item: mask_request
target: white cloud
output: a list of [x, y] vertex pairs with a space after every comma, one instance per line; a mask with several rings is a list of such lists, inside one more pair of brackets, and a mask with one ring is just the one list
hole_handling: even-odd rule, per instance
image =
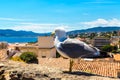
[[24, 19], [20, 19], [12, 18], [6, 18], [0, 17], [0, 20], [9, 21], [17, 21], [15, 20], [20, 21]]
[[98, 19], [94, 21], [86, 22], [80, 22], [81, 25], [88, 27], [92, 27], [103, 26], [103, 27], [106, 26], [120, 26], [120, 20], [116, 19], [116, 18], [108, 20], [104, 19], [100, 18], [102, 19]]
[[45, 26], [49, 25], [48, 26], [53, 25], [57, 25], [59, 24], [55, 24], [45, 23], [47, 24], [43, 23], [45, 24], [41, 23], [43, 24], [39, 23], [27, 23], [23, 22], [25, 23], [21, 23], [19, 24], [26, 25], [37, 25], [41, 26]]
[[103, 19], [101, 18], [93, 21], [85, 22], [76, 23], [72, 24], [72, 23], [67, 24], [63, 23], [65, 24], [60, 24], [46, 23], [40, 24], [42, 23], [25, 23], [27, 22], [13, 24], [9, 25], [6, 25], [6, 27], [1, 27], [1, 29], [8, 29], [19, 30], [32, 31], [40, 33], [45, 33], [54, 31], [55, 28], [59, 27], [63, 27], [67, 30], [65, 31], [77, 30], [89, 28], [100, 26], [104, 26], [102, 27], [107, 26], [120, 26], [120, 20], [115, 18], [106, 20], [107, 19]]
[[10, 28], [14, 30], [19, 30], [32, 31], [40, 33], [45, 33], [55, 31], [53, 30], [57, 27], [61, 27], [68, 28], [68, 26], [60, 24], [43, 24], [29, 23], [21, 23], [21, 25], [16, 26]]

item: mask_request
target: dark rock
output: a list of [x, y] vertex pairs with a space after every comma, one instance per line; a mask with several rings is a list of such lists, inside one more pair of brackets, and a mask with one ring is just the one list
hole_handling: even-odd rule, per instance
[[4, 75], [0, 75], [0, 80], [6, 80]]
[[29, 78], [23, 77], [22, 80], [36, 80], [32, 78]]
[[0, 70], [0, 75], [2, 75], [5, 71], [6, 70]]
[[50, 77], [46, 74], [43, 74], [44, 77]]

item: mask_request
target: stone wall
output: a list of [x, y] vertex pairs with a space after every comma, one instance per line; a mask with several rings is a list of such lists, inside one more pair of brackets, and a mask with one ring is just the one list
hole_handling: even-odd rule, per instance
[[20, 52], [33, 52], [34, 53], [40, 58], [44, 57], [45, 58], [55, 58], [56, 56], [56, 49], [54, 47], [50, 48], [40, 48], [37, 46], [18, 46], [16, 47], [20, 47], [18, 48], [22, 51]]

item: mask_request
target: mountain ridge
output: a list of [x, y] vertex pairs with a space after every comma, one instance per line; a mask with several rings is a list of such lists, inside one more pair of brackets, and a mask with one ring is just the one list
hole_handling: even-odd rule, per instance
[[14, 37], [12, 36], [16, 37], [14, 36], [25, 37], [31, 37], [44, 36], [49, 36], [51, 34], [49, 33], [37, 33], [30, 31], [26, 31], [22, 30], [18, 31], [10, 29], [0, 29], [0, 36], [12, 37], [10, 36]]
[[[11, 37], [15, 36], [24, 37], [31, 37], [44, 36], [49, 36], [52, 34], [50, 32], [46, 33], [36, 33], [32, 31], [26, 31], [22, 30], [18, 31], [10, 29], [0, 29], [0, 36]], [[115, 26], [109, 27], [111, 26], [103, 27], [102, 27], [98, 26], [100, 27], [95, 27], [91, 28], [78, 30], [74, 30], [67, 32], [68, 35], [71, 34], [83, 33], [88, 32], [103, 32], [112, 31], [116, 31], [120, 30], [120, 27]]]
[[100, 27], [95, 27], [86, 29], [78, 30], [69, 31], [68, 34], [74, 34], [79, 33], [92, 32], [105, 32], [112, 31], [116, 31], [120, 30], [120, 27], [115, 26], [111, 26], [110, 28], [110, 26], [104, 27], [98, 26]]

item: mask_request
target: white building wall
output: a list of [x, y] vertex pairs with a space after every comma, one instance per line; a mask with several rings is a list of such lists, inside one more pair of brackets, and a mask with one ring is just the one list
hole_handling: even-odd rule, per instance
[[45, 36], [41, 37], [38, 37], [38, 44], [39, 48], [50, 48], [54, 47], [54, 38], [51, 36]]

